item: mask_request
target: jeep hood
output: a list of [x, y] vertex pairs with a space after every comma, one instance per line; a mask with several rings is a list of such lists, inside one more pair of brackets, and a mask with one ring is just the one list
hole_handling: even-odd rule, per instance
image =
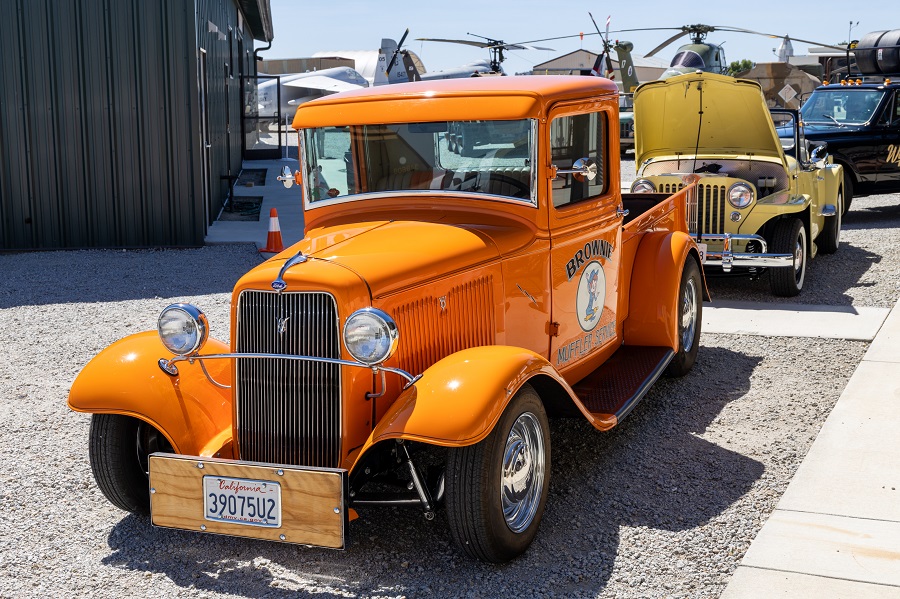
[[784, 163], [784, 155], [763, 95], [758, 83], [710, 73], [694, 73], [642, 84], [636, 91], [634, 98], [636, 164], [640, 164], [646, 160], [664, 156], [702, 154], [748, 155], [774, 157]]
[[[498, 260], [501, 255], [527, 245], [533, 238], [533, 233], [522, 226], [508, 225], [472, 225], [398, 220], [394, 221], [376, 221], [320, 228], [310, 231], [305, 239], [269, 261], [276, 272], [284, 262], [299, 251], [319, 261], [341, 266], [347, 272], [352, 272], [365, 282], [375, 299], [413, 285], [420, 285], [449, 274], [478, 267]], [[289, 285], [295, 276], [302, 280], [303, 265], [297, 265], [285, 278]], [[266, 285], [273, 279], [270, 272], [261, 273]]]

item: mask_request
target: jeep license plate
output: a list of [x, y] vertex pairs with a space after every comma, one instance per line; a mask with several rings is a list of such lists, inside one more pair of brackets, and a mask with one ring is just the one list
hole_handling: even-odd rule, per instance
[[697, 245], [700, 255], [701, 260], [701, 264], [705, 264], [707, 260], [707, 243], [698, 243]]
[[264, 527], [281, 527], [281, 486], [276, 482], [212, 476], [203, 476], [204, 516], [208, 520]]

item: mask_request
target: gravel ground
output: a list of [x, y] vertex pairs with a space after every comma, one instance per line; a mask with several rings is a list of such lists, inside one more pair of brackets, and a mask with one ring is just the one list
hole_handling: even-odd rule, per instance
[[[135, 596], [278, 597], [312, 593], [338, 597], [461, 596], [717, 597], [786, 487], [868, 345], [860, 342], [703, 334], [697, 367], [685, 378], [662, 381], [620, 427], [600, 434], [579, 419], [552, 422], [553, 476], [547, 510], [536, 542], [523, 557], [503, 567], [487, 566], [460, 556], [450, 543], [443, 512], [430, 524], [415, 510], [369, 509], [351, 525], [352, 547], [338, 552], [152, 528], [146, 518], [125, 514], [108, 504], [93, 481], [86, 452], [89, 416], [70, 412], [64, 404], [71, 381], [94, 354], [125, 334], [153, 328], [159, 310], [172, 301], [194, 301], [208, 312], [214, 337], [228, 338], [228, 296], [235, 279], [260, 260], [251, 246], [218, 246], [194, 250], [66, 252], [0, 255], [0, 339], [10, 356], [0, 364], [0, 524], [0, 596]], [[798, 303], [891, 307], [900, 295], [892, 274], [899, 271], [900, 195], [855, 200], [839, 253], [812, 261], [808, 283]], [[712, 280], [713, 296], [772, 301], [764, 282]]]

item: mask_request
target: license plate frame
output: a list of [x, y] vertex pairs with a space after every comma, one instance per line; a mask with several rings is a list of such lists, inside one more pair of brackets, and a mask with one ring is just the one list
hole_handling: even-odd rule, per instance
[[[202, 476], [204, 507], [204, 516], [206, 520], [252, 526], [275, 528], [280, 528], [282, 520], [281, 495], [281, 484], [272, 481], [245, 479], [210, 475]], [[263, 515], [261, 522], [258, 515], [261, 511]]]
[[[149, 478], [151, 509], [151, 521], [154, 526], [337, 549], [345, 549], [348, 542], [349, 511], [347, 500], [349, 493], [348, 472], [342, 469], [304, 467], [160, 453], [150, 455]], [[207, 518], [204, 477], [209, 481], [236, 480], [279, 485], [281, 516], [277, 526], [264, 526]]]

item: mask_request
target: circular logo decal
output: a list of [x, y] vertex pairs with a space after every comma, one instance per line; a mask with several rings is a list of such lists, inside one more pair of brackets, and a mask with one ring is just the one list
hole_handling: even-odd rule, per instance
[[604, 271], [600, 263], [595, 260], [586, 265], [579, 281], [576, 299], [576, 310], [580, 326], [585, 331], [592, 331], [599, 322], [605, 300], [606, 284]]

